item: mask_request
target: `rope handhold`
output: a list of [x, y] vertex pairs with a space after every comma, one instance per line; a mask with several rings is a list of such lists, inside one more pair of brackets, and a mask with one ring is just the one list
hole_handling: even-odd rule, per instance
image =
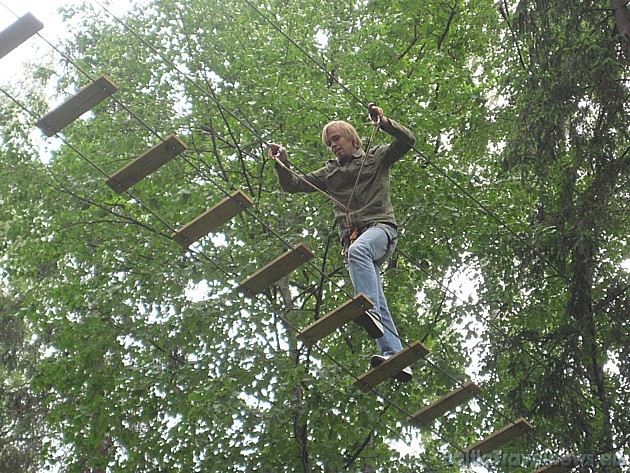
[[371, 121], [375, 127], [379, 127], [381, 120], [382, 115], [383, 117], [383, 110], [371, 101], [368, 105], [368, 109], [369, 113], [366, 121]]

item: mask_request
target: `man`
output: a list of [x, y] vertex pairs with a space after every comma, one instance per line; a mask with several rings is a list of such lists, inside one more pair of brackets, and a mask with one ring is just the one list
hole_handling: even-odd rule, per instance
[[[348, 269], [356, 294], [363, 293], [374, 303], [374, 307], [356, 320], [376, 342], [382, 355], [376, 355], [371, 358], [372, 367], [377, 366], [402, 349], [402, 345], [390, 313], [380, 277], [380, 267], [393, 253], [397, 240], [397, 225], [390, 197], [390, 167], [404, 155], [413, 146], [415, 139], [411, 131], [394, 121], [384, 116], [382, 108], [369, 104], [370, 117], [376, 125], [395, 138], [390, 144], [377, 146], [365, 152], [362, 142], [353, 126], [344, 121], [334, 121], [327, 124], [322, 131], [322, 141], [337, 158], [329, 160], [325, 166], [318, 170], [300, 177], [290, 170], [286, 149], [276, 144], [270, 144], [269, 156], [276, 160], [275, 168], [278, 174], [281, 187], [289, 193], [320, 191], [328, 195], [334, 203], [334, 216], [339, 225], [339, 230]], [[410, 368], [406, 368], [395, 376], [399, 381], [408, 382], [412, 376]]]

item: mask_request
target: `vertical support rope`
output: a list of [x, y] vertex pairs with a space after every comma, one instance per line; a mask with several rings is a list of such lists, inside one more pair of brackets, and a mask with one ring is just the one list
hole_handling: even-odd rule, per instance
[[[353, 198], [360, 179], [361, 174], [365, 164], [367, 157], [372, 145], [374, 139], [380, 127], [380, 118], [377, 123], [375, 121], [373, 128], [370, 138], [369, 137], [368, 145], [365, 151], [365, 155], [362, 162], [358, 173], [345, 210], [346, 224], [350, 230], [352, 224], [350, 216], [350, 209]], [[354, 234], [354, 230], [352, 233]]]

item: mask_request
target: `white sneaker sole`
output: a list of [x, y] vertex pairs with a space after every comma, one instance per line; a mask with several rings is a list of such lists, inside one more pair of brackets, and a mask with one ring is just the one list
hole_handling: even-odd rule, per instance
[[[409, 382], [413, 378], [412, 372], [410, 367], [405, 367], [393, 377], [400, 382], [405, 383]], [[374, 368], [380, 365], [386, 361], [390, 357], [386, 357], [379, 355], [372, 355], [370, 362], [370, 367]]]
[[377, 339], [383, 337], [384, 333], [382, 323], [372, 314], [367, 312], [355, 319], [356, 323], [365, 329], [371, 339]]

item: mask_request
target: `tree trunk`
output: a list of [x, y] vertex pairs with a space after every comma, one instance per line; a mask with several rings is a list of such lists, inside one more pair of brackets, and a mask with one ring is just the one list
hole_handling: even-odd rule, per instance
[[630, 11], [627, 5], [627, 0], [611, 0], [612, 7], [614, 14], [617, 29], [621, 37], [622, 47], [626, 60], [630, 60]]
[[[305, 407], [303, 397], [303, 393], [304, 387], [301, 381], [297, 381], [294, 390], [293, 411], [292, 417], [294, 434], [298, 447], [297, 457], [300, 461], [302, 465], [302, 471], [306, 473], [310, 472], [310, 461], [308, 447], [308, 412], [305, 412]], [[292, 313], [295, 308], [290, 291], [290, 275], [280, 280], [280, 291], [287, 313]], [[289, 339], [291, 355], [294, 367], [298, 367], [301, 363], [300, 352], [297, 346], [297, 341], [293, 336]], [[291, 328], [286, 327], [288, 331]]]

